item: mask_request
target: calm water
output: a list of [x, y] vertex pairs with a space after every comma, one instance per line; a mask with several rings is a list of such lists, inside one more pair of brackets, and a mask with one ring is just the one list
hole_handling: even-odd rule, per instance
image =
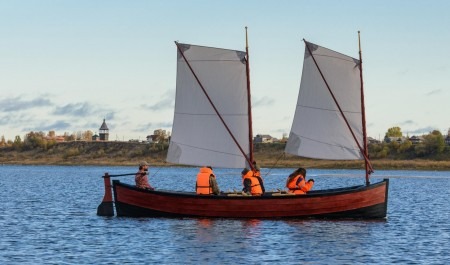
[[[384, 176], [391, 176], [387, 221], [270, 220], [257, 220], [136, 218], [100, 217], [96, 215], [96, 209], [103, 196], [103, 173], [117, 174], [135, 172], [135, 167], [74, 167], [52, 166], [0, 166], [0, 264], [195, 264], [264, 264], [268, 263], [291, 264], [450, 264], [450, 172], [420, 171], [377, 171], [373, 182]], [[150, 182], [159, 189], [193, 190], [197, 168], [151, 168]], [[315, 189], [362, 184], [361, 172], [345, 170], [316, 170], [310, 169], [307, 176], [315, 178]], [[262, 169], [266, 190], [282, 188], [286, 177], [293, 169], [273, 169], [267, 176], [268, 169]], [[221, 190], [241, 189], [239, 170], [216, 170]], [[122, 177], [121, 181], [133, 183], [133, 177]]]

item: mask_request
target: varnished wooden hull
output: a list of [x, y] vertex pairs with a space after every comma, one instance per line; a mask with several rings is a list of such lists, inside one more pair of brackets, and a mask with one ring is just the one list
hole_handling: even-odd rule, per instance
[[131, 185], [113, 181], [114, 202], [117, 216], [142, 217], [204, 217], [227, 218], [345, 218], [371, 219], [386, 218], [389, 180], [385, 179], [381, 182], [365, 186], [359, 186], [330, 190], [314, 191], [304, 195], [285, 195], [277, 193], [268, 193], [263, 196], [235, 196], [228, 194], [215, 196], [201, 195], [185, 192], [151, 191], [139, 189]]

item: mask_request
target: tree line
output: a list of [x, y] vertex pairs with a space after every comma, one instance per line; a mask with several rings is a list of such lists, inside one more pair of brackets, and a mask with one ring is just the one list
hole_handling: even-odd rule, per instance
[[[384, 141], [380, 143], [368, 143], [368, 149], [370, 158], [375, 159], [382, 159], [386, 158], [395, 159], [409, 159], [418, 158], [443, 159], [450, 159], [450, 146], [446, 144], [444, 136], [439, 131], [435, 130], [425, 135], [421, 135], [422, 141], [418, 143], [414, 143], [406, 137], [403, 137], [401, 141], [389, 141], [390, 137], [402, 137], [401, 127], [392, 127], [386, 132]], [[35, 132], [31, 131], [25, 135], [24, 141], [19, 135], [15, 137], [14, 141], [10, 140], [6, 141], [3, 135], [0, 140], [0, 147], [11, 147], [17, 151], [24, 151], [36, 149], [45, 150], [51, 149], [57, 143], [56, 136], [54, 131], [50, 131], [46, 134], [43, 132]], [[80, 141], [91, 141], [93, 134], [91, 131], [80, 132], [70, 134], [65, 132], [63, 136], [63, 141], [69, 142], [77, 140]]]
[[57, 137], [63, 138], [61, 139], [67, 142], [76, 140], [83, 141], [92, 141], [93, 132], [89, 130], [83, 132], [81, 131], [70, 134], [66, 132], [61, 136], [56, 136], [55, 131], [49, 131], [46, 135], [43, 131], [37, 132], [32, 131], [26, 134], [23, 140], [17, 135], [14, 140], [8, 140], [6, 141], [4, 136], [1, 137], [0, 142], [0, 147], [11, 147], [18, 151], [24, 151], [36, 149], [40, 149], [47, 150], [51, 148], [58, 142]]
[[370, 158], [398, 158], [402, 159], [421, 158], [426, 158], [445, 159], [450, 157], [450, 146], [446, 144], [444, 135], [440, 131], [436, 130], [433, 131], [428, 134], [421, 136], [421, 141], [415, 144], [407, 137], [406, 137], [400, 141], [389, 141], [390, 137], [402, 137], [403, 135], [400, 127], [392, 127], [386, 132], [384, 141], [380, 143], [373, 143], [368, 145]]

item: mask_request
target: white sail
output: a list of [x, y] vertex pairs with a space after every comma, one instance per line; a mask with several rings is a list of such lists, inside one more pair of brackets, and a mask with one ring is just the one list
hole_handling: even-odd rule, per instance
[[[245, 52], [198, 46], [186, 44], [178, 44], [183, 52], [184, 58], [178, 49], [177, 66], [177, 77], [175, 111], [171, 139], [167, 157], [168, 162], [188, 165], [238, 168], [246, 167], [246, 158], [239, 149], [238, 143], [248, 157], [249, 151], [249, 134], [246, 67]], [[214, 105], [225, 122], [238, 144], [233, 139], [211, 105]], [[193, 74], [196, 75], [212, 102], [211, 104], [199, 83]], [[188, 63], [193, 69], [189, 68]]]
[[[305, 41], [305, 49], [304, 62], [299, 95], [294, 119], [285, 152], [304, 157], [323, 159], [342, 160], [363, 159], [363, 156], [351, 132], [351, 129], [360, 145], [363, 146], [363, 135], [362, 124], [360, 68], [359, 60], [353, 58]], [[344, 114], [351, 128], [350, 130], [346, 123], [325, 83], [325, 79], [328, 84]], [[307, 48], [309, 47], [318, 65], [314, 61]], [[318, 67], [323, 75], [323, 79], [319, 71]]]

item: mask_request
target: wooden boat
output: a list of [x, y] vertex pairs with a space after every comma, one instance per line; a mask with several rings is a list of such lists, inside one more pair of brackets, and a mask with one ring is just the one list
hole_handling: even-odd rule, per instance
[[[361, 52], [358, 60], [305, 41], [304, 64], [297, 108], [286, 149], [287, 153], [322, 159], [365, 159], [366, 181], [362, 185], [342, 188], [310, 191], [305, 195], [293, 195], [283, 191], [266, 193], [262, 196], [246, 196], [238, 192], [216, 195], [197, 195], [193, 192], [179, 192], [159, 190], [144, 190], [117, 180], [111, 181], [111, 175], [104, 175], [105, 196], [98, 208], [98, 215], [113, 216], [115, 207], [117, 216], [144, 217], [185, 217], [254, 218], [367, 218], [374, 219], [386, 217], [388, 197], [388, 179], [372, 184], [368, 181], [372, 169], [368, 157], [365, 124]], [[246, 52], [176, 43], [178, 56], [176, 101], [172, 135], [167, 157], [168, 162], [186, 165], [232, 168], [252, 168], [253, 156], [248, 44]]]

